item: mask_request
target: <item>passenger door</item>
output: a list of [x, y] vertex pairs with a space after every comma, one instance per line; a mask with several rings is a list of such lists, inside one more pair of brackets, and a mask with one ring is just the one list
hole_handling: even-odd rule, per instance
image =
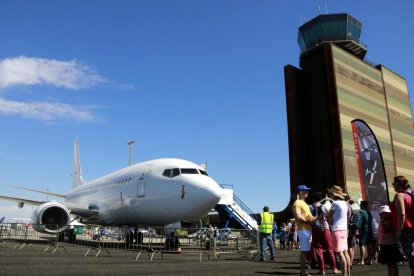
[[137, 184], [137, 197], [140, 198], [145, 197], [146, 184], [146, 180], [149, 173], [150, 173], [150, 169], [149, 171], [143, 173], [139, 176]]

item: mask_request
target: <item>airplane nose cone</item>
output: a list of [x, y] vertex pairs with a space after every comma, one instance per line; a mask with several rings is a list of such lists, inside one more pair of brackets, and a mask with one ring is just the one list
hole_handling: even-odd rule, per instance
[[218, 183], [213, 180], [209, 187], [212, 199], [218, 203], [222, 197], [223, 191], [221, 187], [220, 187]]
[[203, 186], [205, 191], [205, 200], [209, 202], [212, 206], [213, 204], [212, 208], [219, 202], [222, 196], [222, 189], [216, 181], [215, 181], [211, 178], [208, 179], [207, 178]]
[[194, 183], [188, 187], [188, 193], [185, 197], [192, 207], [192, 213], [184, 220], [190, 222], [198, 220], [212, 210], [217, 204], [220, 200], [222, 196], [222, 188], [211, 178], [207, 177], [200, 181]]

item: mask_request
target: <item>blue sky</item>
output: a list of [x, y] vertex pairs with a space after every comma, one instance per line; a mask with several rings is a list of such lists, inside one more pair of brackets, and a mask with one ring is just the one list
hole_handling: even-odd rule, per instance
[[[70, 189], [74, 136], [79, 137], [82, 168], [85, 180], [90, 180], [127, 165], [129, 156], [128, 140], [135, 140], [133, 163], [164, 157], [176, 157], [199, 163], [208, 162], [208, 173], [220, 183], [233, 185], [235, 192], [252, 210], [259, 212], [265, 204], [273, 211], [283, 210], [289, 199], [289, 169], [287, 127], [283, 67], [288, 64], [298, 66], [299, 50], [296, 40], [299, 26], [317, 15], [319, 5], [321, 13], [348, 12], [363, 23], [361, 40], [368, 45], [367, 58], [373, 62], [383, 64], [406, 78], [411, 92], [414, 88], [412, 37], [414, 4], [412, 0], [378, 1], [336, 1], [217, 0], [57, 1], [38, 1], [2, 0], [0, 4], [0, 115], [0, 176], [1, 194], [41, 199], [46, 196], [16, 190], [8, 185], [23, 186], [62, 193]], [[30, 207], [18, 211], [16, 204], [0, 203], [0, 216], [25, 217], [30, 215]]]

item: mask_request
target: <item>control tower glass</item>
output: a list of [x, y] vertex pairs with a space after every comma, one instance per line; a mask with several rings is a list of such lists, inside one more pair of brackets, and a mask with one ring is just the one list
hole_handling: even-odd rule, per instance
[[302, 53], [315, 46], [323, 42], [348, 41], [352, 41], [359, 43], [361, 33], [362, 23], [357, 20], [349, 14], [344, 13], [342, 14], [332, 14], [320, 15], [311, 20], [300, 27], [298, 33], [298, 42], [301, 52]]

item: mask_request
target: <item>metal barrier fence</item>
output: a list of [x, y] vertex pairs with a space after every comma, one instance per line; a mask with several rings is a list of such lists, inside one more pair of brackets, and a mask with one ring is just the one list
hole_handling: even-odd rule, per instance
[[6, 246], [6, 244], [13, 244], [12, 248], [17, 250], [28, 249], [34, 244], [44, 244], [50, 246], [51, 244], [55, 244], [58, 240], [58, 232], [57, 234], [58, 226], [56, 225], [35, 225], [31, 224], [9, 223], [4, 223], [0, 225], [0, 242], [2, 247]]
[[[0, 242], [3, 247], [8, 244], [16, 250], [29, 249], [33, 243], [46, 245], [43, 253], [54, 253], [60, 250], [67, 254], [70, 247], [76, 246], [85, 248], [85, 257], [94, 252], [97, 258], [102, 252], [110, 256], [110, 251], [121, 250], [135, 253], [135, 259], [139, 259], [142, 255], [146, 255], [150, 261], [158, 255], [162, 260], [168, 254], [193, 254], [199, 256], [200, 263], [204, 254], [209, 260], [212, 255], [217, 261], [222, 254], [242, 254], [254, 258], [258, 253], [257, 231], [229, 229], [221, 229], [214, 231], [207, 228], [196, 229], [178, 228], [130, 227], [100, 227], [84, 225], [70, 226], [64, 232], [54, 233], [52, 232], [59, 227], [52, 225], [46, 226], [42, 225], [18, 224], [0, 224]], [[42, 231], [38, 233], [35, 229]]]

